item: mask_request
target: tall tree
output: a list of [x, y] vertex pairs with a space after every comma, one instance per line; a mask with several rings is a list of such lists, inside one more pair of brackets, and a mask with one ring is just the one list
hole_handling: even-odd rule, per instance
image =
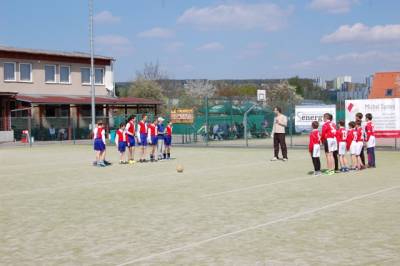
[[267, 104], [272, 107], [278, 106], [280, 107], [285, 111], [287, 111], [295, 105], [301, 102], [302, 98], [300, 95], [296, 94], [296, 90], [294, 86], [290, 86], [288, 82], [284, 81], [279, 84], [271, 85], [267, 85]]

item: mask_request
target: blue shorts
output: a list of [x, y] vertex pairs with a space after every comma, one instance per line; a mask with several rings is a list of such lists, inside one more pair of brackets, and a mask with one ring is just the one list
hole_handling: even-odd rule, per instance
[[157, 136], [151, 136], [151, 144], [148, 145], [153, 145], [151, 146], [157, 145], [158, 140]]
[[123, 153], [124, 151], [125, 153], [126, 149], [127, 143], [122, 141], [118, 143], [118, 151]]
[[134, 147], [136, 145], [135, 141], [135, 137], [130, 135], [128, 135], [127, 146], [130, 147]]
[[168, 136], [168, 135], [164, 137], [164, 141], [166, 146], [171, 146], [172, 140], [172, 136]]
[[97, 139], [97, 137], [94, 141], [94, 149], [95, 151], [99, 151], [101, 152], [105, 150], [106, 149], [105, 145], [102, 140], [103, 139]]
[[147, 134], [145, 134], [141, 133], [140, 136], [140, 145], [143, 146], [147, 146]]

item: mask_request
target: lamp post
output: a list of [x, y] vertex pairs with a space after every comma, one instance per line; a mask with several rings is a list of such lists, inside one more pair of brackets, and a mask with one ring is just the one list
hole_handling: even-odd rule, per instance
[[89, 20], [90, 50], [90, 59], [91, 63], [90, 74], [91, 94], [91, 127], [92, 131], [94, 130], [95, 126], [96, 115], [95, 110], [95, 98], [94, 73], [94, 50], [93, 29], [93, 0], [89, 0]]

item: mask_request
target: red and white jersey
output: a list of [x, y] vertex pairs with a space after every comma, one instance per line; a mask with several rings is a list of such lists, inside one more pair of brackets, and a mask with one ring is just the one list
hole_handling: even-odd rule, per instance
[[93, 131], [94, 135], [93, 133], [93, 138], [96, 139], [101, 139], [105, 144], [105, 131], [103, 127], [96, 127]]
[[126, 133], [131, 136], [135, 136], [135, 125], [133, 121], [129, 121], [126, 126]]
[[336, 133], [336, 136], [337, 142], [346, 142], [347, 140], [347, 130], [343, 127], [339, 127], [339, 128]]
[[116, 143], [122, 142], [126, 142], [127, 140], [127, 136], [125, 131], [121, 129], [119, 129], [118, 131], [117, 129], [116, 136]]
[[317, 129], [313, 129], [310, 134], [309, 139], [309, 151], [312, 152], [315, 144], [320, 144], [321, 140], [321, 136], [319, 130]]
[[167, 136], [172, 136], [172, 126], [168, 125], [166, 128], [166, 132]]
[[141, 134], [147, 134], [147, 127], [146, 122], [142, 121], [140, 121], [138, 125], [138, 132]]
[[324, 141], [329, 138], [335, 138], [336, 134], [336, 127], [335, 123], [334, 123], [329, 120], [328, 120], [323, 124], [322, 129], [321, 137], [322, 141]]
[[156, 136], [157, 136], [157, 126], [153, 124], [149, 124], [148, 127], [148, 134], [153, 137]]
[[353, 141], [357, 141], [357, 136], [356, 131], [353, 127], [353, 129], [349, 129], [347, 132], [347, 143], [346, 147], [347, 145], [347, 150], [351, 149], [350, 148], [350, 146]]
[[366, 141], [370, 141], [369, 140], [371, 136], [375, 136], [374, 123], [373, 125], [372, 121], [368, 121], [365, 127], [366, 139]]
[[356, 141], [359, 142], [363, 141], [364, 139], [364, 133], [362, 128], [361, 127], [357, 127], [356, 130], [357, 134], [357, 138]]

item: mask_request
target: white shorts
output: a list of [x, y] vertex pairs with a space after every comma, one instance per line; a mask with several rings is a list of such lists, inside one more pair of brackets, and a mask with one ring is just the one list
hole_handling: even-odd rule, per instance
[[350, 149], [351, 155], [354, 155], [359, 156], [361, 154], [361, 150], [363, 146], [363, 142], [359, 142], [353, 141], [351, 144]]
[[313, 149], [312, 157], [315, 158], [319, 158], [320, 156], [320, 145], [318, 144], [314, 144]]
[[339, 142], [338, 149], [338, 154], [341, 155], [345, 155], [346, 153], [347, 143], [345, 142]]
[[371, 148], [376, 146], [376, 141], [375, 136], [370, 136], [370, 137], [367, 143], [367, 148]]
[[328, 151], [331, 152], [337, 151], [337, 142], [336, 138], [329, 138], [327, 139]]

